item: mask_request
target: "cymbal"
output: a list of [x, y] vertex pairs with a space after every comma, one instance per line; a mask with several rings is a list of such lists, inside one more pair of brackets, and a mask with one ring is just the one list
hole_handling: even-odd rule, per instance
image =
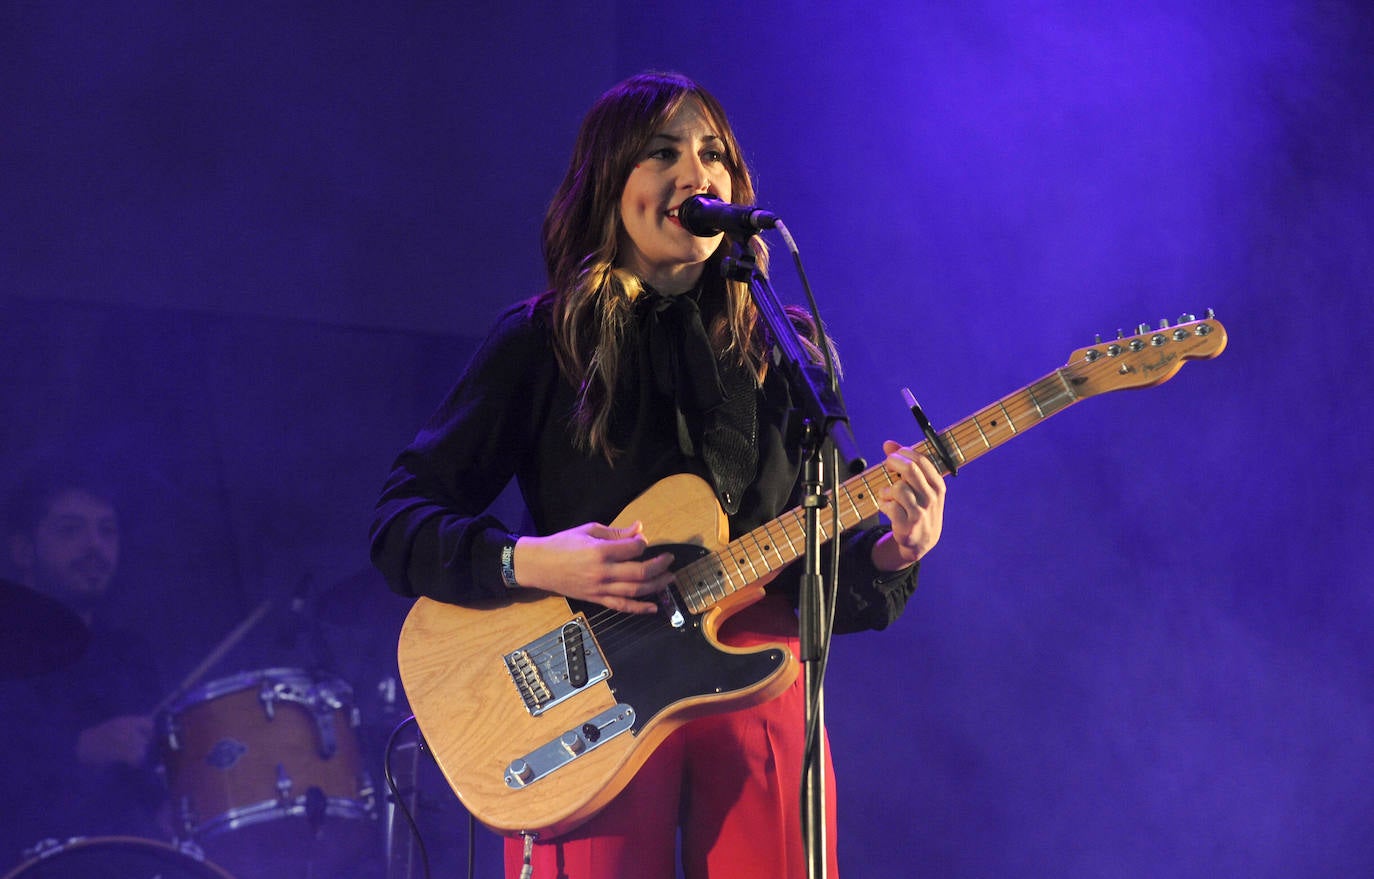
[[86, 649], [91, 635], [79, 616], [58, 601], [22, 585], [0, 580], [0, 680], [16, 680], [64, 668], [77, 660]]

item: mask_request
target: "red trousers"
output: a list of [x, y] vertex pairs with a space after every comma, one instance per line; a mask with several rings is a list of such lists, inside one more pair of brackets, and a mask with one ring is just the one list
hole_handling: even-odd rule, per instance
[[[756, 707], [694, 720], [666, 738], [621, 794], [588, 822], [562, 837], [533, 845], [534, 879], [676, 879], [675, 853], [680, 830], [683, 875], [689, 879], [804, 879], [806, 872], [801, 830], [801, 759], [804, 742], [803, 675], [778, 698]], [[721, 642], [743, 647], [781, 640], [798, 654], [797, 621], [787, 599], [770, 596], [730, 618], [721, 634]], [[835, 789], [827, 742], [826, 778], [827, 876], [837, 879]], [[523, 863], [523, 840], [513, 837], [505, 842], [506, 877], [518, 879]]]

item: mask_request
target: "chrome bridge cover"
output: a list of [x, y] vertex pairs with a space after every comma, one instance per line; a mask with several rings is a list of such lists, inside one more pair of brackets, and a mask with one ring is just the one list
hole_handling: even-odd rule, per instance
[[579, 615], [556, 630], [545, 634], [502, 657], [514, 684], [528, 712], [533, 716], [538, 716], [589, 686], [608, 679], [611, 673], [584, 617]]

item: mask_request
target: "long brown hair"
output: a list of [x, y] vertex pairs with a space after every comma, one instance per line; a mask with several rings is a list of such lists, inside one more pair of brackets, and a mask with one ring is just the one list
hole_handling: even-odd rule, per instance
[[[754, 203], [753, 182], [723, 108], [709, 92], [690, 79], [678, 73], [645, 72], [621, 82], [602, 95], [584, 118], [565, 177], [554, 195], [543, 222], [543, 251], [550, 287], [555, 352], [562, 371], [578, 390], [574, 437], [578, 446], [614, 458], [617, 451], [609, 438], [610, 416], [633, 301], [643, 289], [643, 281], [617, 265], [621, 226], [620, 199], [630, 172], [651, 140], [687, 100], [697, 101], [721, 140], [733, 198], [738, 204]], [[704, 283], [723, 285], [725, 308], [709, 329], [718, 350], [763, 377], [766, 343], [747, 284], [720, 279], [718, 267], [728, 240], [709, 259], [703, 271]], [[762, 269], [767, 269], [767, 250], [757, 237], [748, 240]]]

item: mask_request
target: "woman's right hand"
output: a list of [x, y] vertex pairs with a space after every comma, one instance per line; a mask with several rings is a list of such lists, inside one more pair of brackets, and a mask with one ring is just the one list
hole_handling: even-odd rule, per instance
[[515, 579], [519, 584], [602, 605], [616, 611], [632, 613], [652, 613], [658, 610], [657, 602], [640, 600], [665, 590], [674, 580], [669, 568], [674, 557], [667, 553], [641, 560], [648, 547], [640, 521], [622, 529], [591, 523], [544, 537], [522, 536], [517, 540], [514, 556]]

